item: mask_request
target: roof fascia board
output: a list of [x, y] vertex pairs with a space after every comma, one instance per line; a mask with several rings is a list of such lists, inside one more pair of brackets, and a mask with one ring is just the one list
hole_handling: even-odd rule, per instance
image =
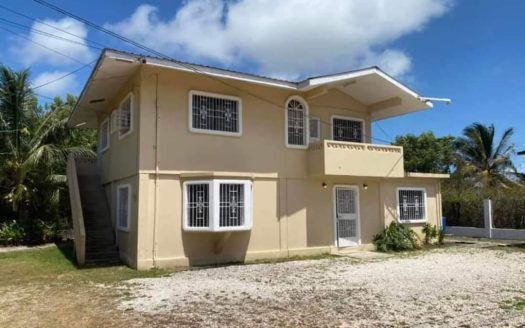
[[[219, 78], [224, 78], [253, 83], [293, 90], [297, 90], [297, 83], [282, 81], [278, 81], [270, 78], [258, 77], [248, 75], [215, 68], [192, 64], [181, 63], [181, 62], [170, 60], [145, 56], [143, 57], [146, 61], [146, 65], [172, 69], [180, 71], [202, 74]], [[131, 55], [114, 51], [111, 51], [109, 57], [115, 59], [131, 60], [138, 59]]]

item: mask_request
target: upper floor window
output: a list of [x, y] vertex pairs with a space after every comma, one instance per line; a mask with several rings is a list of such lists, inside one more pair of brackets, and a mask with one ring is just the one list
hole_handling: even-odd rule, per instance
[[184, 220], [183, 226], [185, 230], [204, 231], [224, 231], [247, 230], [251, 228], [252, 222], [251, 216], [252, 214], [252, 185], [251, 181], [241, 180], [207, 180], [203, 181], [188, 181], [184, 183]]
[[320, 118], [316, 117], [311, 117], [310, 119], [309, 142], [311, 143], [320, 141], [321, 137], [321, 122]]
[[242, 108], [241, 99], [236, 97], [195, 91], [191, 91], [189, 99], [190, 106], [190, 130], [194, 132], [200, 132], [227, 135], [240, 136], [242, 132]]
[[364, 121], [360, 119], [349, 118], [340, 116], [332, 116], [332, 136], [333, 140], [341, 141], [354, 142], [364, 142]]
[[397, 198], [398, 202], [398, 218], [400, 223], [414, 223], [425, 222], [426, 220], [427, 209], [426, 208], [426, 193], [425, 189], [421, 188], [398, 188], [397, 192], [398, 192]]
[[106, 119], [104, 119], [100, 125], [99, 132], [98, 137], [99, 135], [99, 151], [102, 152], [108, 149], [109, 147], [110, 138], [109, 121], [107, 117]]
[[132, 110], [133, 106], [133, 98], [131, 93], [129, 93], [120, 104], [119, 109], [119, 139], [121, 139], [128, 135], [132, 132], [133, 124], [132, 120], [133, 120]]
[[308, 108], [306, 102], [299, 97], [294, 96], [287, 101], [286, 108], [286, 115], [285, 119], [286, 123], [286, 144], [288, 147], [299, 148], [307, 148], [308, 144], [309, 127], [308, 120]]

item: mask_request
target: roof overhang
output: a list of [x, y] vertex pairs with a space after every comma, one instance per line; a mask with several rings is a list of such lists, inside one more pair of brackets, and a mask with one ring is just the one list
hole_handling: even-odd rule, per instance
[[332, 89], [336, 89], [350, 96], [366, 106], [371, 114], [372, 120], [379, 120], [432, 108], [432, 103], [425, 100], [414, 91], [376, 67], [325, 76], [309, 78], [298, 83], [238, 72], [154, 57], [144, 56], [116, 50], [104, 49], [79, 98], [69, 122], [70, 127], [80, 127], [97, 128], [97, 114], [106, 110], [109, 103], [121, 89], [122, 85], [128, 81], [142, 65], [146, 65], [205, 75], [213, 78], [234, 80], [283, 89], [305, 94], [307, 99], [325, 94]]

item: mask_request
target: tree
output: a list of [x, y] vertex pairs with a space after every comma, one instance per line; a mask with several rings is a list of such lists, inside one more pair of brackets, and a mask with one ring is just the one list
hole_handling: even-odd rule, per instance
[[514, 132], [512, 128], [506, 129], [503, 133], [499, 141], [495, 141], [495, 129], [494, 125], [487, 126], [480, 123], [474, 123], [463, 130], [463, 137], [459, 137], [455, 143], [458, 159], [458, 168], [457, 173], [464, 177], [469, 177], [473, 178], [484, 187], [491, 187], [502, 186], [507, 187], [513, 183], [513, 179], [516, 175], [516, 169], [511, 160], [511, 155], [514, 154], [514, 146], [510, 140]]
[[72, 153], [77, 155], [94, 156], [95, 142], [95, 131], [71, 129], [66, 125], [77, 99], [69, 94], [65, 101], [58, 97], [49, 106], [39, 107], [36, 99], [29, 85], [29, 71], [25, 70], [16, 72], [6, 67], [0, 67], [0, 130], [6, 132], [0, 134], [1, 141], [0, 168], [0, 202], [10, 207], [10, 211], [32, 228], [36, 219], [51, 222], [68, 213], [68, 204], [62, 200], [67, 199], [66, 182], [66, 165], [68, 155]]
[[393, 145], [402, 146], [404, 150], [404, 160], [405, 170], [411, 172], [438, 173], [450, 173], [454, 165], [454, 142], [455, 138], [451, 136], [447, 136], [438, 138], [431, 132], [425, 132], [418, 136], [411, 134], [396, 137]]

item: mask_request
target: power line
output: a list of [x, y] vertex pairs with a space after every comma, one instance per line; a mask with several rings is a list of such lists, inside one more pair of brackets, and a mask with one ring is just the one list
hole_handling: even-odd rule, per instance
[[25, 25], [0, 17], [0, 23], [16, 28], [25, 30], [29, 30], [30, 32], [45, 36], [59, 40], [67, 42], [81, 46], [84, 46], [99, 50], [102, 50], [103, 48], [91, 45], [84, 42], [81, 42], [70, 39], [37, 29], [33, 27]]
[[0, 25], [0, 29], [6, 31], [10, 33], [26, 40], [42, 47], [46, 49], [62, 56], [76, 62], [82, 64], [86, 64], [71, 56], [67, 55], [47, 46], [36, 41], [35, 41], [28, 37], [24, 35], [11, 30]]
[[[282, 109], [282, 105], [234, 85], [198, 69], [198, 68], [190, 64], [175, 60], [170, 56], [162, 53], [142, 44], [103, 27], [84, 18], [67, 11], [55, 5], [44, 0], [32, 0], [35, 2], [48, 8], [85, 24], [95, 29], [118, 39], [150, 53], [161, 58], [176, 62], [180, 65], [200, 74], [208, 77], [213, 80], [244, 93], [245, 93], [255, 98], [273, 105], [280, 110]], [[382, 142], [391, 143], [390, 141], [379, 138], [363, 135], [365, 136]], [[318, 120], [322, 123], [331, 127], [334, 124], [322, 120]], [[304, 115], [308, 118], [312, 117], [309, 115]]]
[[56, 30], [67, 34], [82, 40], [85, 41], [98, 45], [103, 48], [107, 47], [103, 44], [96, 41], [81, 37], [66, 30], [60, 28], [51, 24], [45, 22], [41, 20], [27, 15], [23, 13], [17, 11], [13, 9], [7, 7], [0, 4], [0, 8], [17, 15], [25, 18], [31, 21], [35, 21], [39, 23], [52, 28]]
[[81, 70], [95, 63], [98, 60], [95, 60], [82, 66], [59, 77], [55, 79], [49, 81], [34, 87], [32, 87], [33, 90], [37, 89], [56, 82], [65, 78], [76, 73]]

